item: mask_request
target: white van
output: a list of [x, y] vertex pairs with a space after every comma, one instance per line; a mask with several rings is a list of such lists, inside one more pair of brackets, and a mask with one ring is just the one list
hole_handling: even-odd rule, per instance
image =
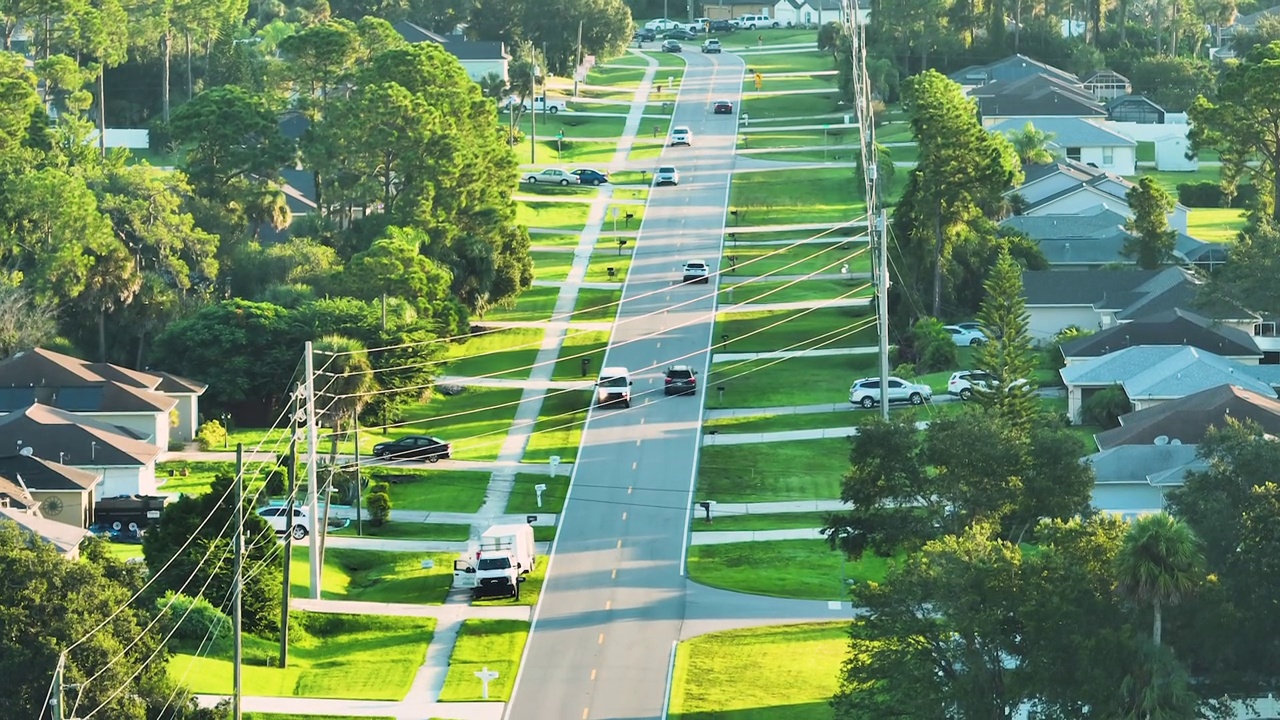
[[767, 27], [775, 28], [779, 28], [779, 23], [770, 19], [769, 15], [741, 15], [734, 23], [740, 28], [751, 30]]
[[633, 383], [627, 368], [616, 366], [603, 368], [596, 384], [596, 396], [597, 404], [602, 405], [613, 403], [621, 403], [623, 407], [629, 408], [631, 404], [631, 388]]

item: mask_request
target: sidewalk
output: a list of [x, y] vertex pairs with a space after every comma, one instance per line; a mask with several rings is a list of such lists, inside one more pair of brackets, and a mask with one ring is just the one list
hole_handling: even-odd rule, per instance
[[719, 308], [716, 312], [725, 313], [766, 312], [792, 310], [800, 310], [816, 308], [861, 307], [868, 306], [872, 303], [872, 298], [848, 298], [834, 299], [826, 300], [801, 301], [773, 303], [740, 303], [733, 305]]
[[[591, 386], [594, 381], [590, 379], [574, 381], [557, 381], [549, 379], [519, 378], [447, 376], [439, 378], [438, 383], [475, 387], [506, 388], [516, 388], [541, 391], [575, 389]], [[534, 367], [531, 373], [541, 375], [544, 369], [548, 370], [546, 374], [550, 374], [550, 368]], [[559, 283], [562, 289], [570, 285], [575, 291], [581, 284]], [[554, 357], [550, 359], [554, 362]]]
[[[761, 503], [718, 503], [712, 507], [712, 519], [725, 516], [812, 512], [835, 512], [847, 509], [846, 504], [839, 500], [808, 500], [800, 501], [765, 502]], [[706, 516], [701, 509], [695, 507], [693, 517], [697, 522]]]
[[747, 542], [790, 540], [801, 539], [805, 540], [822, 539], [826, 538], [819, 528], [812, 529], [799, 529], [756, 531], [710, 531], [692, 532], [690, 544], [695, 546], [702, 545], [712, 545]]
[[[440, 703], [436, 702], [422, 703], [374, 701], [309, 698], [244, 696], [242, 700], [242, 711], [257, 713], [323, 717], [393, 717], [399, 720], [432, 720], [436, 718], [448, 718], [452, 720], [501, 720], [506, 703], [494, 702]], [[201, 707], [211, 708], [230, 697], [217, 695], [195, 695], [196, 699]]]
[[[869, 347], [855, 347], [851, 348], [818, 348], [810, 350], [778, 351], [770, 351], [751, 353], [713, 353], [712, 363], [755, 360], [778, 359], [796, 357], [809, 357], [840, 356], [876, 353], [877, 348]], [[781, 412], [762, 413], [754, 410], [751, 414], [793, 414], [797, 411], [787, 407], [769, 409]], [[712, 418], [711, 411], [708, 411], [708, 419]], [[826, 410], [815, 410], [814, 412], [826, 412]], [[807, 407], [827, 407], [824, 405]]]
[[[833, 428], [804, 430], [783, 431], [766, 433], [752, 433], [703, 435], [703, 445], [735, 445], [819, 439], [846, 438], [857, 435], [860, 429], [857, 425]], [[919, 421], [915, 423], [916, 429], [925, 429], [929, 426], [929, 421]]]

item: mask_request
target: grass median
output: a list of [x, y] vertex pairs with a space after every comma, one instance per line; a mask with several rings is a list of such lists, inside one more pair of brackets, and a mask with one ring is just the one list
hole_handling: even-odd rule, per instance
[[[435, 627], [435, 619], [370, 615], [321, 614], [297, 612], [290, 615], [290, 655], [288, 668], [271, 667], [279, 657], [278, 640], [246, 634], [243, 639], [244, 654], [243, 691], [248, 696], [299, 697], [384, 701], [401, 701], [408, 692], [418, 667], [422, 664]], [[228, 633], [218, 640], [210, 653], [195, 656], [196, 647], [179, 647], [169, 663], [169, 675], [195, 693], [229, 695], [232, 691], [232, 646]]]
[[828, 702], [838, 689], [842, 665], [848, 654], [848, 624], [841, 622], [771, 626], [711, 633], [680, 643], [676, 652], [671, 691], [670, 718], [675, 720], [831, 720], [832, 712]]
[[785, 598], [817, 600], [848, 600], [846, 580], [882, 582], [892, 563], [901, 560], [868, 554], [855, 563], [844, 560], [841, 552], [831, 550], [825, 539], [808, 540], [779, 540], [707, 545], [693, 545], [689, 548], [688, 575], [691, 580], [714, 587], [745, 593]]
[[[448, 672], [439, 696], [439, 702], [505, 702], [510, 700], [521, 657], [530, 629], [530, 622], [510, 620], [468, 619], [463, 622], [450, 658]], [[483, 685], [475, 674], [486, 668], [499, 674], [489, 683], [487, 699], [483, 694]]]
[[483, 471], [426, 470], [389, 467], [379, 467], [366, 472], [371, 482], [385, 482], [389, 484], [392, 507], [397, 510], [469, 513], [478, 512], [484, 501], [491, 474]]
[[830, 499], [839, 499], [842, 478], [849, 468], [849, 440], [842, 438], [734, 445], [708, 445], [703, 447], [700, 454], [696, 499], [730, 503], [773, 502]]
[[514, 328], [495, 331], [489, 331], [474, 335], [464, 342], [449, 344], [446, 356], [449, 360], [446, 372], [450, 375], [469, 377], [483, 376], [509, 378], [526, 378], [529, 374], [529, 367], [534, 361], [545, 332], [540, 328]]
[[[443, 603], [452, 583], [452, 566], [457, 553], [428, 553], [363, 550], [327, 547], [325, 553], [321, 582], [321, 599], [437, 605]], [[292, 555], [291, 593], [293, 597], [310, 597], [308, 548], [295, 546]], [[434, 566], [428, 570], [422, 567], [423, 560], [431, 560]]]
[[[830, 348], [855, 348], [875, 345], [877, 336], [874, 318], [865, 307], [839, 307], [795, 310], [749, 311], [717, 314], [714, 336], [717, 353], [751, 353], [787, 349], [792, 351], [817, 347]], [[829, 375], [843, 367], [841, 358], [819, 358], [831, 361]], [[860, 329], [844, 337], [838, 336], [856, 328]], [[853, 378], [844, 377], [845, 386]], [[861, 367], [866, 363], [855, 363], [854, 367]], [[805, 403], [774, 403], [779, 404], [809, 404]]]

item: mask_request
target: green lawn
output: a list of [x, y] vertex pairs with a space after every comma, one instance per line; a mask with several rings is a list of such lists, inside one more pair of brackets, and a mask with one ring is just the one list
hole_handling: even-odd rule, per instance
[[[561, 234], [539, 233], [531, 233], [531, 247], [543, 247], [576, 248], [580, 241], [580, 235], [576, 234]], [[571, 255], [571, 253], [563, 253], [567, 255]]]
[[523, 195], [537, 196], [538, 200], [552, 201], [579, 198], [593, 198], [599, 194], [599, 190], [596, 186], [586, 185], [574, 185], [562, 186], [557, 184], [539, 183], [522, 183], [521, 183], [517, 192]]
[[489, 684], [488, 702], [506, 702], [510, 699], [521, 656], [530, 628], [529, 621], [468, 619], [462, 625], [450, 659], [448, 673], [439, 697], [440, 702], [483, 701], [482, 684], [475, 674], [485, 668], [498, 673], [498, 677]]
[[[587, 332], [570, 332], [566, 336], [553, 371], [553, 380], [591, 380], [603, 366], [604, 354], [609, 342], [610, 333], [606, 331], [589, 331]], [[582, 371], [582, 359], [590, 360], [585, 376]]]
[[549, 393], [544, 398], [540, 415], [534, 427], [534, 434], [530, 437], [522, 462], [546, 462], [551, 455], [559, 456], [565, 462], [572, 462], [576, 456], [580, 442], [582, 430], [593, 395], [592, 390], [568, 390]]
[[522, 378], [528, 377], [529, 369], [535, 359], [544, 334], [541, 328], [516, 328], [486, 332], [476, 335], [461, 343], [450, 343], [446, 357], [451, 359], [446, 369], [447, 374], [468, 377], [478, 377], [482, 376]]
[[832, 163], [858, 161], [858, 148], [821, 148], [817, 149], [803, 150], [799, 149], [765, 153], [746, 153], [742, 155], [758, 160], [782, 163], [820, 163], [827, 162]]
[[[794, 118], [806, 118], [850, 110], [839, 102], [839, 93], [834, 91], [772, 95], [752, 93], [744, 93], [740, 111], [751, 119]], [[768, 92], [767, 80], [764, 92]]]
[[833, 716], [828, 701], [837, 691], [843, 662], [848, 655], [848, 621], [840, 622], [762, 627], [712, 633], [681, 642], [677, 649], [672, 682], [670, 720], [830, 720]]
[[[858, 132], [856, 128], [839, 127], [825, 130], [786, 130], [742, 133], [739, 137], [740, 144], [745, 148], [755, 149], [778, 148], [821, 147], [825, 144], [834, 145], [858, 142]], [[761, 155], [762, 159], [772, 158], [772, 154]]]
[[[754, 32], [745, 29], [729, 33], [713, 33], [709, 37], [718, 37], [723, 47], [729, 49], [755, 49], [759, 47], [768, 47], [776, 45], [788, 45], [816, 41], [816, 31], [811, 29], [783, 29], [761, 28]], [[751, 53], [742, 55], [742, 59], [750, 66], [754, 58], [766, 57], [771, 54], [764, 50], [759, 54]], [[788, 58], [792, 55], [784, 54], [779, 57]], [[759, 45], [758, 40], [764, 40]]]
[[848, 600], [841, 572], [843, 566], [844, 578], [859, 581], [882, 582], [893, 559], [867, 554], [858, 562], [842, 562], [842, 553], [831, 550], [824, 539], [750, 542], [710, 545], [694, 545], [689, 548], [688, 575], [691, 580], [711, 586], [740, 592], [778, 597], [818, 600]]
[[589, 72], [586, 78], [586, 83], [593, 85], [611, 85], [636, 87], [642, 81], [646, 73], [646, 65], [626, 65], [620, 66], [612, 65], [612, 60], [610, 66], [595, 65]]
[[618, 304], [622, 298], [622, 291], [620, 287], [615, 290], [588, 288], [578, 289], [572, 320], [579, 322], [613, 322], [618, 310]]
[[[805, 310], [757, 311], [718, 314], [713, 338], [716, 352], [760, 352], [786, 349], [797, 350], [816, 347], [843, 348], [870, 346], [876, 343], [876, 327], [867, 308], [853, 307], [840, 307]], [[864, 329], [839, 339], [835, 339], [846, 331], [866, 324]], [[852, 378], [842, 378], [847, 384]]]
[[736, 173], [731, 180], [730, 207], [739, 212], [737, 223], [755, 225], [799, 223], [840, 222], [854, 219], [858, 213], [865, 211], [865, 204], [853, 173], [849, 168], [780, 170], [769, 172]]
[[661, 156], [665, 148], [665, 136], [664, 138], [656, 140], [650, 138], [646, 139], [638, 138], [630, 151], [628, 158], [631, 161], [648, 160], [656, 160]]
[[[616, 238], [607, 238], [607, 243], [602, 242], [597, 248], [589, 260], [584, 282], [615, 282], [621, 285], [628, 273], [632, 258], [632, 250], [625, 246], [619, 254], [616, 244]], [[614, 277], [609, 277], [608, 268], [614, 268]], [[633, 244], [633, 240], [628, 239], [629, 244]]]
[[[558, 514], [562, 512], [569, 485], [569, 473], [567, 469], [562, 468], [557, 471], [557, 477], [553, 478], [545, 474], [517, 473], [515, 479], [515, 485], [508, 500], [505, 512], [511, 514]], [[542, 508], [537, 505], [537, 493], [534, 486], [538, 484], [543, 484], [547, 486], [542, 495]]]
[[361, 435], [363, 450], [370, 451], [376, 442], [410, 434], [428, 434], [441, 436], [453, 443], [453, 458], [468, 460], [496, 460], [499, 448], [511, 426], [522, 391], [517, 388], [496, 388], [470, 387], [458, 395], [449, 397], [437, 392], [427, 401], [409, 407], [402, 422], [416, 421], [411, 424], [395, 428], [387, 437], [370, 432]]
[[[763, 360], [741, 361], [714, 364], [708, 381], [707, 408], [756, 408], [846, 402], [849, 387], [854, 379], [873, 374], [876, 355], [870, 354], [817, 357], [791, 357], [781, 360]], [[725, 387], [724, 400], [719, 399], [718, 387]]]
[[[379, 527], [373, 527], [366, 515], [363, 524], [361, 537], [395, 539], [464, 542], [470, 538], [470, 525], [462, 524], [427, 523], [390, 521]], [[349, 536], [357, 536], [356, 527], [354, 520], [349, 525], [341, 530], [331, 531], [332, 535]]]
[[139, 559], [143, 558], [143, 549], [141, 544], [123, 543], [107, 541], [104, 540], [104, 546], [108, 554], [122, 561], [127, 561], [135, 558]]
[[369, 473], [371, 482], [386, 482], [390, 484], [390, 495], [393, 509], [442, 512], [476, 513], [483, 504], [491, 474], [483, 471], [459, 471], [379, 468]]
[[[620, 115], [607, 117], [579, 115], [571, 112], [552, 115], [539, 115], [537, 119], [537, 132], [540, 138], [546, 137], [554, 148], [557, 133], [563, 132], [565, 138], [571, 139], [579, 138], [608, 140], [620, 138], [624, 130], [626, 118]], [[533, 131], [527, 113], [517, 124], [526, 135]]]
[[[666, 53], [646, 48], [643, 54], [657, 61], [659, 69], [654, 79], [655, 84], [661, 81], [665, 86], [668, 77], [674, 75], [678, 83], [682, 78], [683, 70], [686, 64], [684, 59], [677, 53]], [[696, 49], [695, 45], [696, 41], [687, 41], [691, 44], [686, 45], [686, 49]]]
[[763, 245], [740, 242], [739, 238], [753, 238], [754, 234], [733, 235], [724, 246], [724, 256], [736, 258], [736, 265], [722, 279], [722, 284], [734, 282], [735, 276], [755, 277], [773, 274], [786, 275], [802, 275], [814, 273], [836, 273], [847, 264], [851, 273], [869, 272], [871, 259], [867, 242], [839, 242], [828, 244]]
[[[616, 231], [638, 230], [643, 218], [646, 206], [642, 204], [630, 203], [613, 203], [607, 208], [602, 229], [608, 231], [614, 231], [616, 219]], [[628, 220], [627, 215], [633, 216]], [[615, 219], [615, 210], [617, 214]]]
[[590, 204], [583, 202], [517, 201], [516, 223], [529, 227], [576, 231], [581, 231], [585, 226]]
[[324, 716], [312, 715], [281, 714], [269, 713], [251, 713], [247, 712], [243, 714], [244, 720], [396, 720], [388, 716], [371, 717], [359, 716], [336, 716], [328, 715]]
[[721, 290], [718, 296], [718, 302], [721, 306], [739, 303], [775, 303], [817, 301], [837, 299], [871, 297], [872, 293], [870, 280], [820, 280], [784, 281], [760, 281], [728, 286]]
[[533, 250], [530, 254], [534, 265], [534, 279], [540, 281], [561, 282], [565, 281], [575, 258], [572, 253]]
[[477, 323], [482, 325], [484, 320], [497, 321], [539, 321], [548, 320], [552, 317], [560, 291], [558, 287], [532, 287], [525, 289], [514, 301], [490, 309]]
[[158, 463], [156, 467], [156, 478], [160, 485], [160, 492], [167, 494], [201, 495], [208, 492], [215, 477], [220, 473], [234, 474], [235, 470], [234, 455], [229, 462], [190, 462], [182, 461]]
[[865, 417], [851, 408], [839, 412], [769, 415], [736, 416], [712, 419], [704, 422], [703, 426], [704, 432], [715, 431], [721, 434], [743, 434], [831, 428], [857, 426]]
[[1226, 208], [1191, 208], [1188, 213], [1188, 234], [1195, 238], [1210, 242], [1234, 242], [1245, 224], [1246, 210]]
[[[811, 76], [764, 77], [761, 88], [762, 91], [820, 90], [832, 90], [836, 85], [836, 76], [831, 75]], [[749, 76], [743, 79], [742, 92], [751, 92], [756, 90], [754, 77]]]
[[849, 466], [849, 442], [841, 437], [830, 439], [738, 445], [710, 445], [703, 447], [700, 456], [697, 499], [724, 502], [760, 502], [829, 499], [839, 499], [841, 481]]
[[[473, 605], [483, 606], [490, 605], [512, 605], [532, 607], [537, 604], [545, 579], [548, 560], [547, 555], [538, 555], [535, 560], [535, 565], [532, 572], [524, 576], [526, 581], [521, 584], [519, 600], [513, 600], [509, 598], [495, 598], [471, 601]], [[538, 541], [537, 536], [535, 531], [535, 540]]]
[[[453, 562], [457, 553], [426, 553], [361, 550], [328, 547], [325, 551], [321, 582], [322, 599], [393, 603], [428, 604], [442, 604], [452, 583]], [[296, 546], [292, 549], [291, 594], [295, 597], [310, 597], [308, 547]], [[431, 560], [435, 565], [429, 569], [421, 568], [423, 560]]]
[[[847, 226], [834, 226], [818, 232], [810, 230], [794, 230], [743, 232], [736, 232], [734, 227], [726, 228], [725, 238], [731, 248], [747, 247], [761, 243], [783, 240], [793, 241], [817, 237], [835, 243], [857, 242], [865, 246], [865, 229]], [[766, 246], [764, 252], [781, 249], [778, 245]]]
[[702, 514], [691, 523], [691, 531], [757, 531], [819, 528], [823, 526], [826, 513], [817, 512], [732, 515], [716, 516], [713, 510], [713, 523], [706, 523]]
[[1152, 178], [1177, 199], [1177, 185], [1187, 183], [1211, 182], [1218, 183], [1222, 174], [1219, 166], [1201, 166], [1197, 170], [1188, 172], [1180, 171], [1159, 171], [1149, 168], [1142, 169], [1140, 176], [1128, 178], [1136, 183], [1143, 176]]
[[[289, 667], [282, 669], [272, 666], [278, 658], [278, 640], [249, 634], [244, 635], [243, 691], [246, 695], [398, 701], [406, 696], [418, 667], [422, 664], [435, 627], [435, 619], [368, 615], [315, 614], [296, 612], [291, 615]], [[232, 692], [231, 642], [221, 639], [210, 656], [195, 656], [190, 648], [181, 648], [170, 661], [169, 674], [193, 692], [228, 695]]]

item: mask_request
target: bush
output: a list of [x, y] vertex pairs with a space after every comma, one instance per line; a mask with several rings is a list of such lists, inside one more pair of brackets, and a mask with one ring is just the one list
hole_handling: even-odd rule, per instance
[[194, 598], [181, 594], [177, 594], [170, 590], [163, 597], [156, 599], [156, 610], [162, 617], [161, 623], [165, 634], [172, 632], [172, 637], [179, 642], [200, 642], [215, 632], [222, 637], [228, 637], [231, 630], [230, 619], [223, 613], [202, 597]]
[[1120, 426], [1118, 418], [1122, 415], [1132, 411], [1132, 407], [1122, 388], [1118, 384], [1098, 391], [1082, 402], [1081, 407], [1081, 417], [1083, 424], [1100, 426], [1104, 429], [1110, 429]]
[[1208, 208], [1217, 208], [1221, 207], [1242, 208], [1251, 207], [1258, 196], [1256, 187], [1250, 184], [1237, 185], [1236, 194], [1230, 198], [1229, 202], [1219, 183], [1208, 181], [1177, 184], [1177, 191], [1178, 201], [1187, 207]]
[[1045, 349], [1052, 370], [1060, 370], [1065, 367], [1065, 358], [1061, 351], [1061, 346], [1073, 340], [1093, 334], [1093, 332], [1085, 330], [1072, 324], [1055, 334]]
[[926, 374], [954, 367], [957, 361], [956, 346], [950, 335], [945, 329], [941, 321], [935, 318], [920, 318], [912, 328], [912, 336], [916, 354], [915, 369], [918, 374]]
[[228, 435], [226, 430], [218, 420], [210, 420], [202, 424], [197, 431], [195, 439], [201, 450], [206, 451], [217, 449], [224, 449], [227, 442]]
[[377, 493], [390, 494], [390, 483], [383, 481], [379, 481], [377, 482], [373, 482], [369, 487], [370, 493]]
[[371, 492], [366, 499], [366, 504], [372, 526], [376, 527], [380, 527], [389, 521], [392, 504], [389, 494], [382, 492]]

